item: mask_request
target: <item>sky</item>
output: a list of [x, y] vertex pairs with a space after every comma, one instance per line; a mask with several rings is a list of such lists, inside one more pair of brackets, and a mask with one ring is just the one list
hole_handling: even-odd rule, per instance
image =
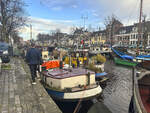
[[[139, 15], [140, 4], [140, 0], [22, 0], [27, 4], [26, 11], [28, 15], [28, 21], [25, 23], [28, 24], [21, 29], [20, 30], [20, 36], [21, 36], [26, 40], [30, 39], [30, 27], [28, 26], [32, 25], [32, 35], [35, 40], [38, 33], [49, 33], [53, 32], [57, 29], [58, 29], [62, 30], [60, 31], [66, 33], [71, 33], [72, 29], [75, 27], [84, 27], [84, 25], [87, 29], [90, 25], [94, 30], [96, 30], [100, 27], [102, 30], [105, 26], [104, 25], [105, 20], [108, 16], [115, 15], [117, 19], [121, 21], [124, 25], [131, 25], [138, 21]], [[150, 0], [143, 0], [143, 14], [146, 15], [146, 19], [150, 21], [150, 11], [149, 13], [150, 7]]]

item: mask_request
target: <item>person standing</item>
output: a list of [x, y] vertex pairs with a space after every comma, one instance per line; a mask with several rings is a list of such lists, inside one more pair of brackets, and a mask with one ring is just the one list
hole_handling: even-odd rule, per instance
[[32, 80], [32, 84], [36, 84], [35, 79], [37, 76], [36, 70], [37, 72], [37, 66], [40, 65], [41, 61], [41, 55], [40, 51], [36, 48], [35, 49], [35, 44], [32, 43], [31, 46], [32, 47], [28, 49], [26, 56], [26, 61], [29, 65], [29, 66], [31, 73]]

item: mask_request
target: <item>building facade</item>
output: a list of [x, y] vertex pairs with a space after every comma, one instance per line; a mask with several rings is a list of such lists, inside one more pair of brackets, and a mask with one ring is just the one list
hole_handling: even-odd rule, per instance
[[145, 25], [146, 25], [148, 26], [144, 26], [144, 22], [143, 24], [142, 22], [142, 30], [140, 34], [142, 35], [139, 35], [138, 28], [138, 24], [136, 24], [128, 26], [121, 27], [117, 32], [115, 36], [114, 36], [117, 40], [117, 44], [129, 46], [136, 47], [138, 43], [139, 40], [139, 46], [144, 46], [142, 45], [149, 46], [150, 44], [150, 29], [149, 27], [150, 23], [149, 21], [145, 23]]

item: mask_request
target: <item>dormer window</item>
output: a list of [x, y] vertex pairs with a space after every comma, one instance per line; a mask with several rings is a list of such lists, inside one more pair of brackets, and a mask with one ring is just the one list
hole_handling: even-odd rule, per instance
[[126, 32], [126, 30], [122, 30], [121, 32], [120, 30], [120, 34], [125, 34]]
[[137, 27], [133, 27], [132, 31], [133, 30], [135, 32], [137, 32], [138, 28], [137, 30]]

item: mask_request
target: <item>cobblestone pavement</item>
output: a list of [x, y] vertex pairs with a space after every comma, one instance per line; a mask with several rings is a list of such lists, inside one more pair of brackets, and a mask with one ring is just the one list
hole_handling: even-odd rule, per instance
[[[24, 64], [22, 61], [24, 60], [16, 59], [12, 59], [10, 63], [11, 67], [11, 69], [7, 70], [2, 70], [2, 72], [0, 75], [0, 113], [60, 113], [60, 111], [56, 105], [46, 92], [42, 86], [38, 80], [36, 85], [31, 85], [31, 79], [29, 73], [25, 71], [22, 64]], [[26, 67], [27, 69], [27, 66]]]

